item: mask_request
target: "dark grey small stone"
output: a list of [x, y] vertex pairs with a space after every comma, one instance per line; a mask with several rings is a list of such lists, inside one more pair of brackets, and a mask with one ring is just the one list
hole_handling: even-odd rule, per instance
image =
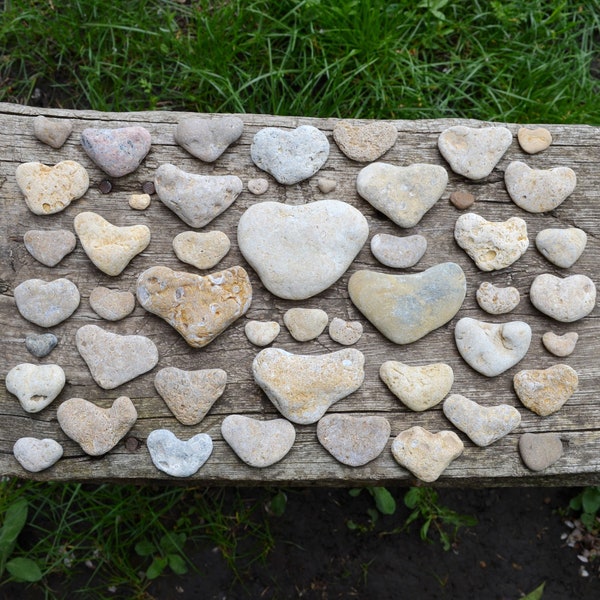
[[31, 334], [26, 337], [25, 344], [28, 351], [35, 356], [39, 358], [47, 356], [58, 344], [58, 339], [53, 333], [45, 333], [43, 334]]

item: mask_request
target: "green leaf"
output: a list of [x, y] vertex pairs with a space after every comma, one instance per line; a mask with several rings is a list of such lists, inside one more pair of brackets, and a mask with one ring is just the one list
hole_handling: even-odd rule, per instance
[[583, 491], [582, 498], [582, 505], [584, 512], [593, 514], [597, 512], [600, 508], [600, 487], [588, 487]]
[[157, 552], [157, 548], [156, 548], [155, 544], [148, 540], [142, 540], [135, 545], [135, 551], [138, 556], [144, 557], [149, 556]]
[[407, 507], [413, 510], [419, 502], [421, 498], [422, 494], [421, 489], [416, 487], [411, 487], [406, 493], [404, 497], [404, 502]]
[[353, 531], [358, 529], [360, 527], [352, 520], [349, 520], [346, 522], [347, 528]]
[[168, 559], [163, 557], [155, 557], [153, 561], [147, 571], [146, 575], [148, 579], [154, 579], [160, 576], [164, 570], [168, 563]]
[[582, 498], [583, 494], [581, 493], [576, 496], [570, 500], [569, 505], [569, 506], [572, 510], [579, 511], [582, 509]]
[[176, 554], [169, 554], [167, 557], [169, 566], [173, 572], [179, 575], [183, 575], [187, 573], [188, 569], [184, 559], [180, 555]]
[[396, 502], [391, 493], [384, 487], [373, 487], [372, 491], [375, 501], [377, 509], [384, 515], [391, 515], [395, 513], [396, 509]]
[[366, 511], [372, 522], [373, 523], [377, 522], [379, 518], [379, 513], [376, 509], [372, 508], [370, 508]]
[[159, 544], [163, 554], [167, 554], [172, 553], [181, 552], [184, 544], [187, 538], [185, 533], [179, 533], [169, 532], [162, 536]]
[[287, 503], [287, 496], [284, 492], [280, 490], [268, 503], [268, 509], [271, 514], [277, 517], [279, 517], [283, 515], [285, 511]]
[[11, 560], [6, 563], [6, 568], [11, 575], [16, 579], [20, 581], [31, 582], [36, 582], [41, 580], [43, 575], [37, 563], [30, 559], [23, 557], [18, 557]]
[[351, 488], [348, 493], [352, 497], [358, 497], [362, 491], [362, 488]]
[[3, 554], [5, 557], [9, 555], [13, 548], [17, 538], [26, 523], [28, 511], [28, 503], [26, 499], [20, 499], [13, 503], [6, 511], [3, 525], [0, 531], [0, 554]]
[[545, 585], [545, 582], [544, 582], [534, 590], [522, 598], [521, 600], [540, 600], [542, 597]]

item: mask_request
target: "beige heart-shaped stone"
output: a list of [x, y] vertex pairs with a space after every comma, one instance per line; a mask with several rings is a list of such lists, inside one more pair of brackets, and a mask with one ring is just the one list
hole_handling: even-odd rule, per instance
[[175, 254], [181, 261], [192, 265], [199, 269], [203, 270], [212, 268], [218, 264], [230, 250], [231, 243], [229, 237], [221, 231], [201, 232], [186, 231], [179, 234], [174, 238], [172, 243]]
[[31, 437], [22, 437], [17, 440], [13, 447], [13, 453], [16, 459], [24, 469], [30, 472], [38, 472], [47, 469], [56, 463], [63, 456], [63, 449], [59, 442], [52, 439], [39, 439]]
[[573, 353], [579, 337], [578, 332], [569, 332], [562, 335], [558, 335], [553, 332], [549, 331], [543, 334], [542, 339], [543, 344], [548, 351], [558, 357], [566, 357]]
[[561, 439], [558, 433], [548, 432], [538, 434], [530, 433], [526, 433], [521, 436], [519, 440], [519, 451], [526, 466], [533, 471], [540, 471], [545, 469], [559, 460], [563, 453], [563, 447]]
[[552, 142], [552, 134], [546, 129], [541, 127], [533, 129], [523, 127], [518, 130], [517, 137], [520, 145], [523, 150], [529, 154], [536, 154], [548, 148]]
[[363, 125], [354, 125], [346, 121], [340, 121], [334, 126], [333, 137], [340, 150], [349, 158], [358, 162], [368, 162], [375, 161], [389, 150], [396, 142], [398, 135], [397, 127], [391, 123], [379, 121]]
[[96, 286], [90, 294], [89, 299], [91, 308], [101, 317], [110, 321], [117, 321], [122, 319], [129, 315], [135, 308], [135, 297], [131, 292], [127, 291], [114, 290], [101, 286]]
[[71, 231], [59, 229], [57, 230], [31, 230], [26, 232], [23, 237], [24, 244], [29, 253], [37, 260], [46, 266], [53, 267], [57, 265], [61, 260], [75, 249], [76, 245], [76, 237]]

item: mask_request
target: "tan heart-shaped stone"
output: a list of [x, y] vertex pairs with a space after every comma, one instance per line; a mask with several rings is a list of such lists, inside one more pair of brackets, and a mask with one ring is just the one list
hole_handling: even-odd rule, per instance
[[523, 150], [529, 154], [536, 154], [548, 148], [552, 142], [552, 135], [546, 128], [539, 128], [531, 129], [523, 127], [518, 130], [517, 137], [520, 145]]
[[334, 126], [333, 137], [340, 150], [349, 158], [358, 162], [368, 162], [375, 161], [389, 150], [396, 142], [398, 135], [396, 127], [391, 123], [379, 121], [361, 125], [354, 125], [346, 121], [340, 121]]
[[76, 245], [76, 237], [71, 231], [59, 229], [57, 230], [31, 230], [26, 232], [23, 237], [24, 244], [29, 253], [37, 260], [46, 266], [53, 267], [57, 265], [61, 260], [75, 249]]
[[175, 254], [181, 261], [192, 265], [201, 270], [210, 269], [217, 265], [225, 255], [229, 252], [231, 244], [228, 236], [221, 231], [201, 232], [186, 231], [179, 234], [174, 238], [172, 243]]
[[563, 447], [561, 439], [557, 433], [549, 432], [537, 434], [531, 433], [526, 433], [521, 436], [519, 440], [519, 451], [526, 466], [533, 471], [540, 471], [545, 469], [553, 464], [560, 459], [563, 453]]

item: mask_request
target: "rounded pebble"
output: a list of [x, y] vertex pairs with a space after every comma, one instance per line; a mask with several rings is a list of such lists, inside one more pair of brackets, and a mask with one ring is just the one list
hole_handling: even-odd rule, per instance
[[326, 194], [330, 193], [335, 190], [337, 186], [337, 182], [328, 178], [320, 177], [317, 181], [317, 185], [321, 193]]
[[260, 195], [264, 194], [268, 190], [269, 184], [267, 179], [261, 178], [255, 178], [249, 180], [247, 184], [248, 189], [252, 194], [256, 195]]
[[539, 232], [536, 237], [535, 242], [537, 248], [544, 257], [557, 266], [563, 268], [569, 268], [579, 259], [585, 248], [587, 243], [587, 234], [583, 230], [576, 228], [569, 228], [565, 229], [545, 229]]
[[61, 148], [71, 134], [73, 127], [71, 121], [64, 119], [50, 119], [42, 115], [38, 115], [33, 120], [33, 131], [36, 138], [40, 141], [56, 149]]
[[98, 190], [103, 194], [109, 194], [112, 190], [112, 183], [108, 180], [102, 180], [98, 185]]
[[130, 292], [126, 291], [112, 290], [106, 287], [98, 286], [92, 290], [89, 299], [91, 308], [102, 318], [111, 321], [117, 321], [122, 319], [129, 315], [135, 308], [135, 296]]
[[427, 241], [425, 237], [421, 235], [414, 235], [402, 237], [386, 234], [375, 234], [371, 240], [371, 251], [377, 260], [386, 266], [393, 268], [408, 268], [413, 266], [418, 263], [423, 256], [427, 248]]
[[27, 363], [22, 363], [11, 369], [6, 376], [6, 389], [17, 397], [23, 409], [29, 413], [37, 413], [50, 404], [61, 392], [66, 382], [65, 374], [62, 368], [56, 364], [38, 365]]
[[532, 303], [539, 311], [556, 320], [567, 323], [576, 321], [585, 317], [594, 309], [596, 301], [596, 290], [595, 285], [589, 277], [579, 274], [562, 278], [549, 274], [540, 274], [534, 280], [530, 289], [530, 299]]
[[521, 436], [519, 440], [519, 451], [523, 461], [528, 468], [533, 471], [541, 471], [547, 468], [559, 460], [563, 454], [563, 445], [559, 435], [556, 433], [549, 432], [537, 434], [531, 433], [526, 433]]
[[514, 287], [498, 287], [489, 282], [482, 282], [476, 293], [476, 298], [479, 305], [486, 312], [493, 315], [504, 314], [510, 312], [516, 308], [520, 301], [520, 295], [518, 289]]
[[62, 229], [56, 230], [31, 230], [26, 232], [23, 237], [24, 244], [28, 252], [38, 261], [48, 267], [54, 267], [66, 256], [72, 252], [76, 246], [76, 237], [71, 231]]
[[33, 355], [39, 358], [42, 358], [48, 355], [58, 344], [58, 337], [51, 333], [46, 333], [42, 334], [30, 334], [26, 336], [25, 343], [27, 350]]
[[49, 468], [57, 462], [63, 455], [63, 448], [60, 443], [52, 439], [39, 439], [31, 437], [22, 437], [17, 440], [13, 447], [13, 453], [15, 458], [24, 469], [30, 472], [39, 472]]
[[552, 142], [552, 138], [551, 134], [547, 129], [542, 127], [533, 129], [522, 127], [518, 131], [517, 136], [519, 144], [524, 151], [529, 154], [536, 154], [548, 148]]
[[280, 333], [280, 324], [274, 321], [263, 322], [261, 321], [251, 320], [246, 323], [245, 328], [245, 333], [249, 341], [256, 346], [266, 346], [273, 342]]
[[579, 337], [578, 332], [569, 332], [560, 336], [550, 331], [543, 334], [542, 341], [547, 350], [556, 356], [561, 357], [565, 357], [571, 355], [574, 350]]
[[363, 331], [362, 323], [358, 321], [346, 321], [335, 316], [330, 323], [329, 328], [329, 336], [335, 341], [346, 346], [355, 344], [362, 337]]
[[178, 259], [201, 270], [210, 269], [214, 267], [226, 256], [230, 249], [231, 245], [229, 237], [224, 233], [220, 231], [203, 232], [187, 231], [179, 234], [174, 238], [172, 243], [174, 251]]
[[468, 192], [462, 191], [455, 191], [450, 194], [449, 200], [456, 208], [460, 210], [464, 210], [468, 208], [474, 204], [475, 199], [474, 195]]
[[286, 326], [293, 338], [302, 342], [314, 339], [320, 335], [327, 325], [329, 319], [327, 313], [321, 309], [291, 308], [284, 314], [283, 319]]
[[151, 202], [151, 198], [149, 194], [141, 193], [143, 194], [133, 194], [129, 196], [128, 202], [130, 207], [135, 210], [144, 210], [148, 208]]

